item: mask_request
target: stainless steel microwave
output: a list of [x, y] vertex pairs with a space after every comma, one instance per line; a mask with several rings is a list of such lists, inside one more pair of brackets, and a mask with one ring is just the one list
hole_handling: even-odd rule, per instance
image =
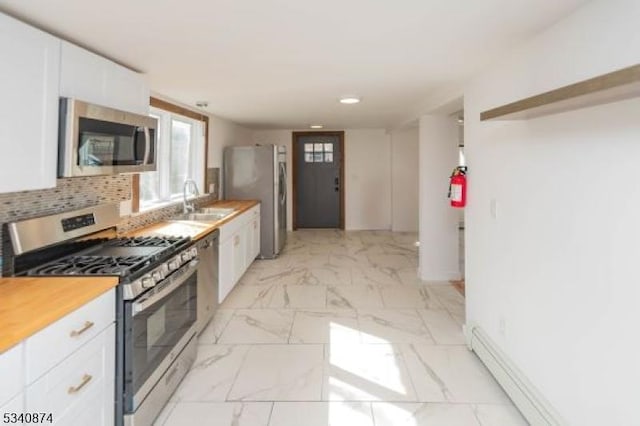
[[68, 98], [60, 98], [60, 106], [58, 172], [58, 177], [69, 177], [99, 175], [109, 175], [123, 173], [135, 173], [156, 170], [157, 158], [157, 120], [151, 117], [123, 111]]

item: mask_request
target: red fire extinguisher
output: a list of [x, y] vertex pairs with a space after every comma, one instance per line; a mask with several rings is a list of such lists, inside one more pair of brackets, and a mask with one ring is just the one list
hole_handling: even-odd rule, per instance
[[454, 168], [450, 177], [449, 190], [448, 196], [451, 206], [457, 208], [463, 208], [466, 204], [466, 194], [467, 188], [466, 173], [467, 169], [466, 166], [459, 166]]

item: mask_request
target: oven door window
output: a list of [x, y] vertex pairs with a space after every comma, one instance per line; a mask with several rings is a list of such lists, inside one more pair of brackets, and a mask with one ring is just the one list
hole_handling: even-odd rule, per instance
[[[131, 310], [132, 303], [127, 302], [125, 321], [125, 394], [131, 397], [135, 395], [156, 370], [159, 364], [173, 351], [180, 340], [196, 322], [197, 302], [197, 274], [195, 270], [184, 283], [161, 300], [133, 316]], [[133, 405], [133, 398], [128, 398], [127, 405]]]
[[85, 118], [80, 117], [79, 121], [78, 166], [131, 166], [147, 164], [153, 161], [154, 157], [155, 144], [154, 129]]

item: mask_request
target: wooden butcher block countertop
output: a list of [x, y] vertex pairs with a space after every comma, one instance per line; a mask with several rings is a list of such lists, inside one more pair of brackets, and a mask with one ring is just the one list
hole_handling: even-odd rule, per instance
[[118, 277], [9, 277], [0, 279], [0, 354], [18, 343], [34, 334], [116, 286], [118, 282]]
[[136, 230], [126, 235], [129, 236], [162, 235], [173, 236], [188, 236], [195, 240], [200, 239], [226, 223], [232, 220], [244, 212], [259, 204], [259, 201], [253, 200], [244, 200], [240, 201], [232, 200], [220, 200], [203, 207], [227, 208], [237, 210], [220, 220], [212, 221], [171, 220], [161, 222]]
[[[118, 277], [14, 277], [0, 278], [0, 354], [104, 293], [118, 284]], [[130, 236], [148, 235], [152, 234], [189, 236], [193, 239], [200, 239], [211, 232], [259, 203], [258, 201], [230, 201], [225, 200], [212, 203], [204, 207], [232, 208], [237, 211], [220, 220], [210, 222], [181, 220], [160, 222], [128, 234]]]

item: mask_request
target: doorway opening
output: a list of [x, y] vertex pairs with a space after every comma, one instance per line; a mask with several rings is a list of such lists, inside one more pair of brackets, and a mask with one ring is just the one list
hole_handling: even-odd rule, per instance
[[320, 132], [293, 132], [292, 139], [292, 191], [293, 229], [308, 228], [330, 228], [345, 229], [344, 155], [344, 131], [324, 131]]

